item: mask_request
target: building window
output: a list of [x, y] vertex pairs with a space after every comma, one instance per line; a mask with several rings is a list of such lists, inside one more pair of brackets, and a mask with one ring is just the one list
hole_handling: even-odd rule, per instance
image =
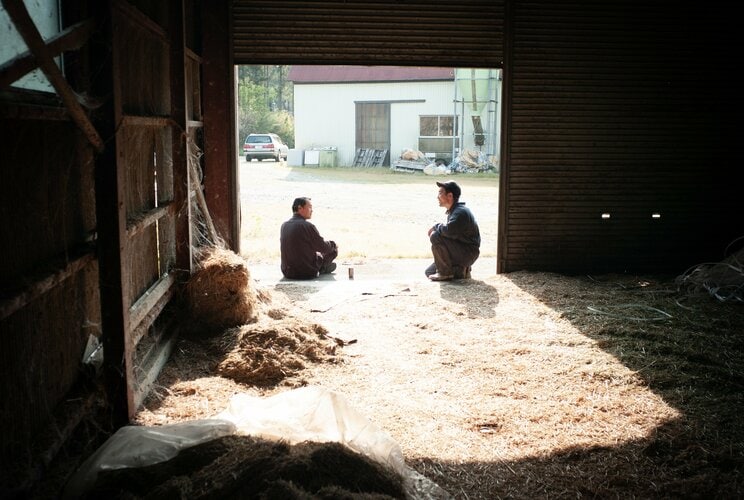
[[457, 126], [456, 117], [449, 115], [442, 116], [420, 116], [420, 137], [452, 137], [456, 135], [457, 131]]
[[458, 124], [456, 116], [450, 115], [444, 115], [434, 116], [430, 115], [428, 116], [420, 116], [420, 126], [418, 144], [419, 150], [425, 153], [429, 157], [433, 159], [440, 160], [447, 164], [451, 163], [454, 156], [454, 152], [459, 146], [459, 141], [456, 135]]
[[[60, 32], [60, 22], [58, 5], [56, 1], [27, 0], [23, 1], [42, 38], [47, 40]], [[28, 51], [27, 47], [4, 8], [0, 5], [0, 49], [0, 65], [5, 63]], [[48, 92], [54, 92], [54, 88], [40, 69], [36, 69], [13, 83], [12, 87]], [[58, 57], [54, 59], [60, 66], [62, 58]]]

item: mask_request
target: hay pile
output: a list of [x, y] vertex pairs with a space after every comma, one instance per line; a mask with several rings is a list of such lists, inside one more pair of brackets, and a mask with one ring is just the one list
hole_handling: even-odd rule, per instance
[[[331, 336], [325, 328], [303, 316], [299, 316], [291, 301], [282, 296], [275, 297], [251, 280], [249, 270], [243, 258], [233, 252], [216, 248], [208, 251], [186, 286], [184, 302], [188, 308], [181, 329], [182, 334], [170, 359], [161, 372], [137, 419], [142, 425], [159, 425], [167, 422], [162, 419], [149, 420], [149, 408], [168, 408], [171, 401], [180, 401], [170, 413], [180, 419], [207, 418], [227, 405], [230, 396], [249, 387], [266, 389], [279, 385], [294, 387], [304, 385], [301, 374], [309, 365], [337, 361], [336, 348], [344, 343]], [[214, 397], [203, 398], [204, 393], [215, 393]], [[224, 390], [213, 390], [220, 385], [225, 386]]]
[[171, 460], [146, 467], [99, 472], [95, 486], [84, 498], [189, 498], [193, 499], [252, 498], [306, 499], [311, 498], [376, 499], [405, 498], [403, 479], [392, 471], [338, 443], [302, 443], [292, 446], [255, 437], [230, 435], [185, 449]]
[[283, 317], [279, 319], [271, 318], [254, 325], [245, 325], [239, 329], [227, 331], [221, 340], [222, 345], [229, 347], [227, 354], [217, 367], [217, 374], [232, 379], [239, 383], [264, 387], [274, 385], [295, 375], [306, 368], [309, 363], [318, 363], [334, 360], [336, 343], [329, 339], [327, 330], [319, 324], [307, 323], [294, 317]]
[[256, 307], [257, 295], [251, 284], [250, 273], [243, 258], [231, 251], [219, 248], [213, 248], [205, 253], [185, 287], [185, 296], [190, 320], [187, 325], [189, 331], [200, 330], [204, 335], [255, 321], [257, 314]]
[[320, 325], [290, 315], [280, 307], [266, 308], [265, 315], [260, 305], [272, 303], [271, 295], [253, 285], [244, 259], [231, 251], [218, 248], [214, 248], [207, 252], [186, 287], [191, 320], [188, 329], [192, 337], [212, 339], [209, 346], [224, 355], [216, 367], [217, 374], [243, 384], [264, 387], [274, 385], [296, 374], [305, 368], [308, 362], [322, 362], [334, 358], [336, 345], [327, 335], [328, 331]]

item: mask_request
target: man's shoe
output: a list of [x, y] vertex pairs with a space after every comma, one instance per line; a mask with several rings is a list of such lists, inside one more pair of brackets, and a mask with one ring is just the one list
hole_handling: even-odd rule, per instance
[[337, 263], [333, 262], [328, 265], [321, 268], [320, 273], [321, 274], [329, 274], [333, 272], [337, 267]]
[[443, 275], [439, 273], [435, 273], [431, 275], [430, 274], [429, 279], [432, 281], [448, 281], [453, 279], [455, 277], [452, 275]]
[[469, 267], [464, 268], [460, 267], [453, 267], [453, 275], [455, 280], [470, 279], [471, 277], [471, 268]]

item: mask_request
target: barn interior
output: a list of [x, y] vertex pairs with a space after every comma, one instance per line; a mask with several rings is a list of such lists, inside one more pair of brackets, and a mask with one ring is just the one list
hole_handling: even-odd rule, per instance
[[[168, 359], [178, 336], [179, 297], [203, 250], [218, 242], [238, 253], [241, 245], [235, 119], [235, 64], [375, 64], [496, 68], [504, 72], [497, 272], [546, 271], [569, 274], [677, 271], [695, 263], [719, 260], [722, 250], [742, 236], [740, 123], [742, 98], [736, 75], [741, 74], [737, 18], [729, 4], [687, 2], [494, 0], [335, 1], [61, 0], [58, 5], [59, 30], [43, 36], [29, 1], [1, 0], [9, 22], [1, 36], [19, 36], [26, 45], [0, 65], [0, 131], [2, 135], [0, 294], [0, 411], [3, 496], [28, 497], [46, 482], [56, 457], [101, 441], [81, 443], [80, 434], [106, 436], [130, 422]], [[49, 84], [43, 91], [16, 84], [33, 71], [41, 71]]]

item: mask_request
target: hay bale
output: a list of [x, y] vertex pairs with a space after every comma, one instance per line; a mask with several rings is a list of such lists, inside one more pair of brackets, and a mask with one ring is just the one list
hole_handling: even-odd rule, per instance
[[185, 289], [186, 300], [190, 315], [191, 326], [200, 328], [206, 333], [254, 322], [257, 316], [256, 307], [257, 295], [251, 284], [250, 273], [244, 259], [232, 251], [215, 248], [205, 254], [187, 283]]

